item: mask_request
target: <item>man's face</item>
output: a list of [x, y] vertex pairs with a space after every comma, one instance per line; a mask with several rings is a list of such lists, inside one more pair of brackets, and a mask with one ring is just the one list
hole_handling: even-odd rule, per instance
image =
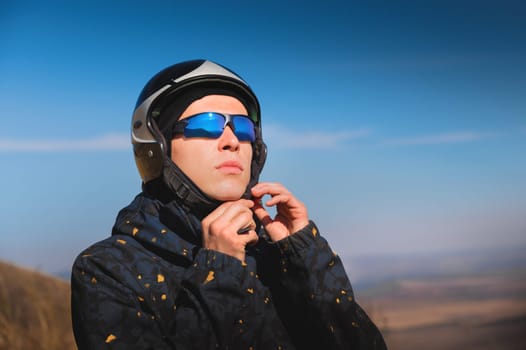
[[[219, 201], [237, 200], [243, 195], [250, 180], [252, 152], [252, 147], [249, 141], [240, 142], [228, 125], [221, 136], [217, 139], [201, 138], [186, 138], [182, 135], [175, 136], [171, 144], [171, 157], [173, 161], [205, 194]], [[240, 101], [233, 97], [221, 95], [209, 95], [193, 102], [182, 114], [180, 119], [204, 112], [216, 112], [228, 114], [247, 114], [247, 110]]]

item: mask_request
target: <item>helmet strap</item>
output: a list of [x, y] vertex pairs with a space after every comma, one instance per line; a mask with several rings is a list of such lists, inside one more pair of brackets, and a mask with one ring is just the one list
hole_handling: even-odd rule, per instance
[[211, 198], [199, 189], [191, 179], [183, 173], [181, 169], [168, 157], [165, 157], [165, 159], [162, 173], [163, 181], [179, 203], [189, 211], [193, 212], [198, 217], [202, 219], [219, 206], [221, 202]]

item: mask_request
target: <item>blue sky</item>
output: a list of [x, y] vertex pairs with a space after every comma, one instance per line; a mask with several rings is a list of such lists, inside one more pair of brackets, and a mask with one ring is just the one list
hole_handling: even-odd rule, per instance
[[148, 2], [128, 1], [3, 1], [0, 5], [0, 92], [1, 111], [0, 148], [2, 202], [0, 213], [0, 259], [52, 272], [68, 269], [75, 255], [88, 245], [109, 235], [116, 213], [141, 190], [128, 136], [132, 110], [143, 84], [160, 69], [182, 60], [205, 57], [230, 67], [246, 79], [259, 96], [263, 112], [263, 131], [270, 155], [261, 179], [282, 182], [308, 205], [310, 215], [341, 256], [427, 253], [526, 245], [526, 20], [526, 6], [520, 1], [288, 1], [214, 1], [186, 2], [157, 0]]

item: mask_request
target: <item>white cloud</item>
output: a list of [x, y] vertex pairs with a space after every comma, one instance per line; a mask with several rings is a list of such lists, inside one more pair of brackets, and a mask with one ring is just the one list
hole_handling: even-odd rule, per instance
[[467, 132], [451, 132], [432, 135], [418, 136], [414, 137], [393, 139], [385, 141], [384, 144], [397, 146], [402, 145], [435, 145], [446, 144], [465, 143], [472, 142], [487, 138], [494, 136], [494, 134], [487, 133], [475, 132], [465, 131]]
[[265, 125], [263, 129], [263, 137], [266, 143], [270, 146], [278, 148], [299, 149], [326, 149], [335, 148], [342, 145], [344, 142], [368, 136], [371, 132], [367, 129], [363, 129], [344, 131], [325, 132], [317, 131], [310, 132], [290, 130], [278, 125]]
[[96, 151], [119, 150], [126, 150], [131, 148], [130, 136], [126, 134], [108, 134], [103, 136], [83, 139], [14, 139], [0, 138], [0, 152], [51, 152], [74, 151]]

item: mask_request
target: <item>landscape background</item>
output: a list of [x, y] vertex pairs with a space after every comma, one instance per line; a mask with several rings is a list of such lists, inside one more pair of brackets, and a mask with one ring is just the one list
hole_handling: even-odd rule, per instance
[[[492, 350], [521, 350], [526, 348], [524, 333], [526, 326], [526, 259], [523, 248], [488, 255], [468, 253], [468, 256], [455, 254], [440, 256], [419, 256], [416, 260], [393, 256], [379, 260], [367, 258], [346, 260], [347, 271], [368, 271], [366, 275], [356, 276], [350, 274], [358, 301], [381, 330], [389, 349]], [[75, 349], [69, 311], [69, 282], [63, 279], [0, 262], [0, 349], [18, 350], [33, 349]]]
[[230, 67], [246, 79], [261, 99], [263, 134], [270, 153], [261, 180], [282, 182], [308, 206], [310, 216], [345, 262], [360, 300], [382, 328], [391, 348], [526, 348], [516, 331], [524, 327], [524, 253], [526, 249], [526, 51], [526, 3], [517, 0], [337, 1], [267, 1], [260, 3], [237, 0], [188, 2], [169, 0], [136, 1], [132, 0], [26, 1], [0, 1], [0, 191], [0, 260], [7, 262], [0, 275], [0, 348], [67, 349], [72, 345], [67, 323], [68, 273], [74, 257], [87, 246], [108, 236], [116, 214], [141, 189], [130, 146], [129, 129], [133, 105], [144, 83], [159, 70], [178, 61], [206, 57]]

